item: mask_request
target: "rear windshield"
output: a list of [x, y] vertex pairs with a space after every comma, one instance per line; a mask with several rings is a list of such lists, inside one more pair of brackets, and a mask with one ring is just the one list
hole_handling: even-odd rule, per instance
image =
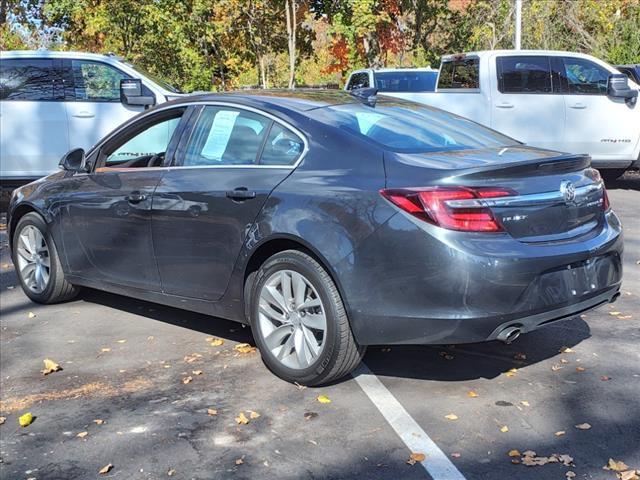
[[380, 101], [374, 107], [357, 103], [318, 108], [309, 112], [319, 121], [343, 129], [381, 145], [387, 149], [399, 152], [413, 153], [501, 147], [519, 143], [512, 139], [464, 118], [439, 110], [410, 102]]
[[375, 86], [379, 92], [425, 92], [434, 91], [438, 72], [420, 71], [402, 71], [398, 72], [375, 72]]
[[465, 58], [456, 60], [442, 62], [438, 82], [438, 89], [479, 89], [479, 58]]

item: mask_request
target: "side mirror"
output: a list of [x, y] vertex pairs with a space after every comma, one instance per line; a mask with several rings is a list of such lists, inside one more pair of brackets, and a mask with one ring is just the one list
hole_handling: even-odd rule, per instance
[[607, 90], [607, 96], [614, 98], [623, 98], [628, 103], [632, 105], [636, 103], [638, 95], [638, 90], [630, 88], [628, 81], [628, 77], [624, 74], [611, 74], [608, 79]]
[[152, 95], [143, 95], [143, 90], [142, 81], [139, 79], [122, 79], [120, 82], [120, 98], [122, 103], [128, 105], [149, 107], [155, 105], [155, 97]]
[[85, 162], [85, 153], [84, 149], [80, 148], [76, 148], [66, 153], [59, 162], [59, 166], [63, 169], [67, 171], [76, 172], [82, 172], [86, 171]]

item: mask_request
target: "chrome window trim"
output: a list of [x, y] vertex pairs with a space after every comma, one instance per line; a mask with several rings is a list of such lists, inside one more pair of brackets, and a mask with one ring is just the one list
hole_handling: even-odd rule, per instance
[[[445, 201], [446, 205], [452, 208], [476, 208], [499, 207], [532, 206], [562, 204], [567, 203], [562, 192], [558, 190], [550, 192], [513, 196], [493, 198], [480, 198]], [[579, 204], [589, 195], [594, 192], [603, 190], [603, 183], [599, 182], [575, 188], [575, 199], [569, 204]]]
[[[248, 165], [217, 165], [187, 166], [173, 165], [162, 167], [145, 167], [130, 169], [139, 171], [148, 168], [178, 169], [211, 168], [250, 168], [283, 169], [294, 170], [302, 161], [309, 150], [309, 144], [305, 135], [298, 129], [287, 122], [265, 111], [252, 107], [236, 103], [217, 100], [205, 101], [184, 102], [167, 106], [163, 105], [137, 118], [135, 123], [149, 116], [165, 110], [183, 108], [200, 105], [209, 106], [225, 106], [249, 111], [266, 117], [280, 124], [298, 136], [304, 144], [304, 149], [294, 164], [290, 165], [262, 165], [258, 164]], [[107, 142], [131, 126], [135, 122], [131, 122], [124, 125], [114, 131], [91, 149], [87, 154], [87, 156], [96, 149], [101, 147]]]

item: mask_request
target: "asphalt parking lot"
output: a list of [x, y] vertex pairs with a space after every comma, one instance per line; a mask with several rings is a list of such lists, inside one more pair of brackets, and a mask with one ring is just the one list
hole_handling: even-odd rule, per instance
[[[511, 345], [492, 343], [460, 346], [370, 347], [358, 376], [323, 388], [302, 388], [281, 381], [266, 369], [257, 352], [236, 345], [253, 342], [249, 329], [227, 321], [87, 289], [77, 301], [44, 307], [30, 302], [21, 291], [8, 256], [6, 232], [2, 231], [0, 302], [0, 416], [6, 418], [0, 428], [0, 479], [74, 479], [97, 478], [143, 479], [175, 478], [184, 479], [243, 478], [259, 479], [388, 478], [417, 479], [616, 479], [616, 471], [603, 469], [610, 458], [640, 470], [640, 349], [640, 175], [632, 174], [608, 186], [611, 203], [625, 225], [625, 278], [619, 302], [523, 336]], [[41, 372], [45, 357], [56, 361], [63, 369], [45, 376]], [[27, 428], [18, 426], [18, 417], [29, 411], [36, 418]], [[412, 452], [419, 454], [414, 465], [407, 463]], [[318, 402], [318, 396], [327, 396], [329, 403]]]

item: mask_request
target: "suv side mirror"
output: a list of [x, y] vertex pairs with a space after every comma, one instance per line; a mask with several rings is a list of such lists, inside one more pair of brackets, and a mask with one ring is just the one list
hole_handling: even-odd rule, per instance
[[638, 95], [638, 90], [630, 88], [628, 81], [628, 77], [624, 74], [611, 74], [608, 79], [607, 90], [607, 96], [614, 98], [621, 98], [625, 99], [625, 102], [633, 105], [636, 103]]
[[84, 149], [80, 148], [76, 148], [71, 150], [65, 154], [59, 162], [59, 166], [63, 169], [67, 171], [76, 172], [82, 172], [86, 171], [85, 162], [85, 153]]
[[152, 95], [143, 95], [143, 90], [142, 81], [139, 79], [122, 79], [120, 82], [120, 98], [122, 103], [127, 105], [148, 107], [155, 105], [155, 97]]

